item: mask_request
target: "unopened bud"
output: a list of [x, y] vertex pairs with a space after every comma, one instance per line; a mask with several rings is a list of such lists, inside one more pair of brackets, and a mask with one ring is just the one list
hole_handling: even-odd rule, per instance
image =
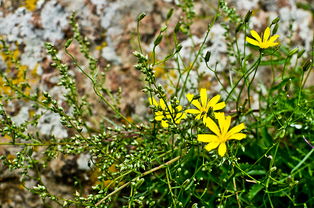
[[245, 24], [246, 23], [249, 22], [250, 18], [252, 14], [252, 10], [249, 10], [246, 15], [244, 19]]
[[142, 20], [146, 15], [144, 12], [140, 14], [139, 15], [137, 18], [137, 20], [138, 22]]
[[304, 63], [302, 70], [303, 69], [304, 72], [308, 71], [308, 70], [312, 65], [312, 61], [313, 60], [309, 59]]
[[210, 58], [211, 54], [211, 52], [209, 51], [207, 51], [204, 59], [206, 63], [207, 62], [208, 62]]
[[298, 52], [298, 48], [297, 48], [290, 50], [288, 54], [289, 57], [293, 56], [294, 54]]
[[172, 7], [167, 14], [166, 20], [167, 18], [167, 20], [170, 19], [173, 13], [174, 9]]
[[177, 44], [175, 53], [177, 53], [182, 49], [182, 45], [178, 45]]
[[73, 39], [72, 38], [68, 40], [67, 40], [65, 44], [65, 48], [68, 48], [72, 42]]
[[298, 52], [297, 58], [299, 58], [304, 54], [305, 50], [303, 48], [302, 50]]
[[161, 35], [157, 35], [159, 36], [155, 39], [154, 44], [155, 46], [159, 45], [162, 40], [163, 36], [160, 34]]
[[174, 32], [177, 33], [179, 32], [181, 24], [181, 22], [178, 22], [175, 27]]
[[165, 25], [161, 28], [161, 32], [163, 32], [167, 30], [167, 26]]
[[273, 29], [272, 31], [272, 35], [273, 34], [277, 33], [279, 26], [280, 25], [276, 24]]
[[281, 18], [277, 17], [272, 21], [271, 25], [277, 24], [280, 20], [280, 19]]
[[243, 25], [242, 21], [236, 28], [235, 32], [238, 33], [241, 29]]

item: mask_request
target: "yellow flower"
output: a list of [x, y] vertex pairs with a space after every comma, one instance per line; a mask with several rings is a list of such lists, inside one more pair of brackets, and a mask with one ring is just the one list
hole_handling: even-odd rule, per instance
[[178, 124], [180, 123], [182, 119], [186, 118], [186, 114], [183, 110], [182, 106], [180, 105], [179, 105], [174, 109], [169, 103], [168, 105], [163, 101], [165, 100], [161, 99], [159, 101], [159, 105], [158, 102], [153, 98], [149, 98], [149, 100], [150, 104], [160, 108], [161, 110], [155, 112], [155, 120], [157, 121], [161, 121], [161, 123], [162, 127], [167, 128], [169, 125], [169, 121], [174, 121], [174, 123]]
[[251, 35], [255, 38], [255, 40], [251, 38], [247, 37], [246, 36], [246, 41], [251, 44], [260, 47], [258, 48], [266, 49], [266, 48], [275, 46], [279, 44], [278, 42], [275, 42], [279, 36], [277, 34], [270, 37], [270, 29], [271, 28], [267, 27], [264, 32], [263, 39], [262, 41], [262, 39], [256, 31], [252, 30], [250, 31]]
[[198, 141], [209, 143], [205, 146], [206, 151], [210, 151], [218, 147], [218, 153], [220, 156], [224, 156], [226, 152], [227, 147], [226, 146], [226, 142], [233, 139], [237, 140], [241, 140], [245, 138], [247, 136], [243, 133], [238, 133], [245, 128], [245, 125], [242, 123], [234, 127], [229, 131], [228, 131], [230, 126], [231, 120], [231, 116], [225, 116], [224, 113], [215, 113], [215, 116], [218, 121], [219, 128], [217, 125], [212, 119], [208, 117], [206, 120], [206, 126], [215, 134], [198, 134]]
[[208, 100], [206, 90], [205, 88], [201, 88], [200, 93], [200, 100], [193, 99], [195, 95], [188, 93], [186, 96], [189, 102], [194, 105], [197, 109], [190, 109], [186, 110], [186, 113], [197, 114], [199, 114], [194, 118], [198, 120], [201, 119], [203, 119], [203, 123], [205, 123], [207, 116], [207, 114], [210, 108], [214, 111], [220, 110], [224, 108], [225, 106], [225, 102], [222, 102], [218, 103], [218, 102], [220, 99], [220, 95], [217, 95], [212, 98], [213, 99]]

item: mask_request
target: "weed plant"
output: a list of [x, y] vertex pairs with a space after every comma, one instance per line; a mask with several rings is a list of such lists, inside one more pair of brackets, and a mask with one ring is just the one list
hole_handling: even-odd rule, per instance
[[[152, 51], [145, 51], [142, 46], [140, 25], [146, 14], [140, 14], [137, 19], [137, 31], [138, 49], [133, 53], [137, 60], [135, 68], [141, 72], [144, 85], [143, 89], [147, 97], [147, 116], [137, 121], [132, 121], [123, 114], [119, 108], [120, 100], [108, 89], [104, 87], [107, 70], [99, 67], [96, 59], [91, 56], [89, 41], [82, 35], [75, 14], [70, 19], [73, 37], [66, 41], [63, 50], [72, 61], [67, 64], [59, 57], [57, 47], [49, 43], [44, 44], [52, 61], [52, 66], [59, 71], [60, 79], [58, 84], [66, 90], [66, 105], [60, 105], [56, 99], [47, 92], [37, 89], [32, 89], [27, 80], [27, 70], [21, 68], [20, 62], [4, 39], [1, 44], [1, 52], [9, 67], [1, 72], [1, 98], [0, 113], [1, 117], [0, 132], [2, 137], [11, 138], [10, 142], [1, 144], [21, 147], [15, 155], [1, 155], [2, 165], [21, 174], [21, 184], [28, 180], [37, 181], [35, 186], [25, 188], [41, 197], [45, 206], [72, 207], [264, 207], [314, 207], [313, 156], [313, 147], [311, 143], [314, 133], [314, 99], [313, 87], [304, 87], [313, 66], [314, 45], [312, 41], [312, 52], [279, 43], [280, 38], [276, 33], [280, 24], [280, 18], [275, 18], [261, 34], [248, 26], [252, 12], [248, 11], [247, 16], [241, 17], [222, 0], [220, 0], [214, 16], [208, 17], [211, 21], [201, 44], [194, 45], [190, 60], [184, 59], [181, 54], [182, 46], [181, 38], [192, 39], [190, 27], [196, 18], [193, 1], [185, 0], [180, 5], [185, 15], [169, 33], [168, 23], [172, 16], [173, 10], [169, 11], [164, 24], [156, 34]], [[76, 185], [81, 183], [78, 178], [74, 183], [75, 194], [70, 198], [52, 194], [41, 177], [51, 160], [60, 155], [76, 155], [86, 153], [91, 154], [90, 167], [97, 179], [87, 195]], [[210, 39], [209, 34], [215, 23], [220, 23], [226, 30], [224, 36], [228, 42], [227, 67], [219, 71], [208, 64], [209, 60], [218, 58], [211, 56], [212, 52], [203, 50]], [[92, 86], [93, 92], [97, 98], [112, 114], [95, 124], [90, 123], [88, 119], [98, 113], [89, 101], [89, 95], [81, 95], [77, 88], [77, 82], [73, 73], [77, 69]], [[52, 135], [43, 137], [36, 128], [43, 112], [53, 112], [59, 116], [61, 124], [70, 132], [69, 137], [60, 139]], [[25, 122], [16, 125], [7, 109], [12, 102], [31, 103], [32, 116]], [[201, 66], [207, 66], [206, 70], [212, 74], [220, 89], [219, 92], [193, 85], [191, 73], [193, 71], [198, 75], [197, 80], [204, 79], [204, 73], [200, 70]], [[172, 91], [167, 90], [156, 74], [156, 70], [161, 67], [178, 75], [171, 83]], [[68, 49], [72, 43], [78, 45], [88, 64], [84, 67]], [[162, 42], [172, 44], [167, 56], [162, 57], [156, 52]], [[260, 80], [259, 71], [268, 70], [270, 81]], [[243, 47], [238, 44], [240, 37], [245, 39]], [[29, 172], [35, 171], [35, 175]]]

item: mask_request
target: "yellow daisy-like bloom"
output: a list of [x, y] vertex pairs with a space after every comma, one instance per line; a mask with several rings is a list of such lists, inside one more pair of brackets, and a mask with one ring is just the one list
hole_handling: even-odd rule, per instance
[[206, 120], [206, 126], [215, 134], [198, 134], [198, 141], [209, 143], [205, 146], [206, 151], [210, 151], [218, 147], [218, 153], [220, 156], [224, 156], [226, 152], [227, 147], [226, 146], [226, 142], [233, 139], [237, 140], [241, 140], [245, 138], [246, 134], [242, 133], [238, 133], [245, 128], [245, 125], [242, 123], [234, 127], [229, 131], [228, 131], [230, 126], [231, 120], [231, 116], [225, 116], [224, 113], [215, 113], [215, 116], [218, 121], [219, 128], [217, 125], [212, 119], [208, 117]]
[[199, 100], [193, 99], [195, 95], [188, 93], [186, 96], [189, 102], [194, 105], [197, 109], [190, 109], [186, 110], [186, 113], [196, 114], [198, 115], [194, 118], [198, 120], [201, 119], [203, 119], [203, 123], [205, 123], [207, 116], [207, 114], [210, 108], [214, 111], [220, 110], [224, 108], [226, 106], [224, 101], [219, 103], [218, 102], [220, 99], [220, 95], [217, 95], [212, 98], [213, 99], [208, 100], [207, 95], [206, 89], [205, 88], [201, 88], [200, 93], [200, 98]]
[[183, 110], [183, 109], [181, 105], [179, 105], [174, 109], [169, 103], [167, 106], [163, 99], [160, 99], [159, 101], [159, 105], [158, 102], [153, 98], [149, 98], [149, 100], [150, 104], [160, 108], [161, 110], [155, 112], [155, 120], [157, 121], [161, 121], [161, 123], [162, 127], [167, 128], [169, 125], [169, 121], [173, 121], [173, 119], [175, 123], [178, 124], [180, 123], [182, 119], [186, 118], [186, 114]]
[[275, 46], [279, 44], [278, 42], [275, 42], [279, 36], [277, 34], [270, 37], [270, 29], [271, 28], [267, 27], [264, 32], [263, 39], [262, 41], [262, 39], [256, 31], [252, 30], [250, 31], [251, 35], [255, 38], [255, 40], [249, 37], [246, 37], [246, 41], [251, 44], [259, 47], [260, 48], [264, 49]]

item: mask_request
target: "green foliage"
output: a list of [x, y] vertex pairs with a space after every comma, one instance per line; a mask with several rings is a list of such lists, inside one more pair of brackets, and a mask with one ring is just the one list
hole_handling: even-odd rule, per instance
[[[305, 53], [310, 57], [313, 52], [295, 49], [285, 44], [274, 48], [261, 49], [245, 44], [243, 50], [238, 45], [240, 34], [247, 36], [248, 24], [252, 11], [242, 18], [223, 1], [219, 1], [217, 14], [213, 17], [203, 41], [200, 45], [195, 45], [191, 60], [184, 60], [179, 53], [182, 48], [177, 33], [182, 32], [190, 37], [190, 26], [196, 18], [193, 1], [183, 0], [180, 5], [185, 15], [172, 32], [168, 33], [168, 25], [162, 27], [156, 37], [152, 51], [144, 51], [139, 41], [139, 50], [133, 53], [137, 60], [135, 68], [141, 72], [144, 84], [143, 90], [150, 100], [155, 98], [165, 103], [165, 107], [151, 103], [147, 111], [153, 113], [137, 122], [130, 121], [119, 108], [119, 100], [104, 86], [107, 71], [98, 67], [96, 59], [91, 55], [89, 41], [82, 35], [74, 14], [71, 18], [73, 37], [66, 41], [64, 47], [65, 55], [71, 59], [70, 63], [65, 63], [58, 53], [57, 47], [49, 43], [44, 44], [52, 61], [51, 66], [58, 70], [60, 78], [58, 84], [66, 90], [65, 99], [66, 105], [61, 105], [47, 92], [32, 88], [31, 93], [26, 93], [23, 85], [14, 84], [8, 74], [1, 72], [2, 79], [14, 94], [1, 94], [0, 114], [1, 118], [0, 134], [11, 138], [12, 142], [0, 144], [20, 146], [20, 150], [14, 156], [14, 160], [7, 155], [1, 155], [2, 164], [21, 173], [23, 181], [30, 179], [36, 181], [36, 186], [27, 188], [32, 192], [38, 194], [47, 204], [56, 203], [61, 207], [284, 207], [314, 207], [313, 163], [312, 159], [313, 147], [309, 145], [314, 134], [314, 99], [313, 88], [304, 86], [313, 67], [312, 62], [305, 58]], [[191, 70], [197, 71], [199, 81], [203, 78], [198, 68], [203, 61], [221, 87], [222, 98], [230, 110], [223, 110], [232, 117], [234, 123], [245, 123], [247, 139], [229, 142], [225, 157], [220, 157], [215, 149], [208, 153], [197, 139], [199, 133], [211, 133], [204, 124], [190, 115], [178, 122], [176, 116], [189, 108], [185, 97], [187, 93], [198, 91], [198, 87], [191, 84]], [[91, 156], [91, 171], [98, 177], [88, 194], [82, 193], [79, 187], [71, 199], [51, 194], [41, 177], [50, 161], [60, 155], [76, 155], [88, 152]], [[62, 126], [72, 133], [66, 138], [57, 138], [52, 135], [47, 138], [39, 134], [38, 121], [44, 114], [39, 113], [18, 126], [7, 111], [9, 103], [14, 100], [29, 103], [36, 112], [52, 112], [59, 116]], [[208, 35], [214, 24], [219, 22], [226, 29], [225, 36], [228, 43], [228, 58], [229, 70], [218, 71], [207, 63], [211, 58], [211, 51], [203, 51], [209, 39]], [[177, 74], [177, 78], [170, 85], [175, 89], [171, 94], [155, 74], [158, 67], [164, 67]], [[88, 119], [98, 113], [88, 101], [96, 97], [113, 115], [103, 115], [104, 119], [93, 125]], [[95, 97], [80, 94], [73, 71], [80, 72], [91, 85]], [[71, 44], [77, 44], [88, 64], [84, 67], [68, 49]], [[155, 50], [162, 42], [173, 40], [167, 56], [161, 59]], [[269, 70], [271, 75], [271, 83], [256, 79], [258, 71]], [[157, 118], [157, 112], [161, 112], [169, 125], [165, 128]], [[141, 14], [138, 18], [138, 40], [141, 40], [139, 26], [146, 14]], [[277, 17], [270, 25], [274, 32], [280, 23]], [[3, 40], [1, 49], [7, 53], [9, 49]], [[166, 23], [171, 18], [173, 9], [167, 15]], [[257, 95], [258, 99], [253, 106], [253, 95]], [[46, 147], [40, 152], [36, 152], [38, 146]], [[215, 119], [212, 110], [208, 117]], [[292, 57], [296, 58], [296, 63], [292, 65]], [[29, 174], [30, 170], [35, 171], [35, 176]], [[81, 183], [78, 178], [73, 185]], [[42, 156], [33, 157], [36, 153]], [[194, 99], [200, 99], [197, 94]]]

